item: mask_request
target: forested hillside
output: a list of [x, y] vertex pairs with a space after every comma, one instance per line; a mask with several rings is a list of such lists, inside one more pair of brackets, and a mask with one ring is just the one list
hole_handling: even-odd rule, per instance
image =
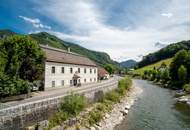
[[137, 63], [135, 60], [129, 59], [131, 60], [127, 60], [120, 63], [122, 67], [131, 68], [135, 67]]
[[173, 57], [179, 50], [189, 50], [190, 48], [190, 40], [188, 41], [183, 41], [176, 43], [171, 44], [167, 46], [156, 52], [152, 53], [148, 54], [150, 55], [145, 56], [141, 62], [139, 62], [138, 67], [140, 67], [140, 68], [144, 66], [149, 65], [151, 64], [159, 61], [162, 60]]
[[[103, 65], [107, 64], [111, 64], [117, 67], [119, 67], [119, 63], [113, 61], [107, 53], [94, 51], [87, 49], [79, 45], [59, 39], [59, 38], [46, 32], [39, 32], [41, 33], [31, 34], [29, 35], [34, 39], [40, 44], [48, 45], [54, 47], [66, 50], [69, 46], [71, 48], [71, 52], [72, 51], [85, 56], [94, 61], [98, 64], [103, 66]], [[17, 33], [10, 31], [12, 30], [0, 30], [0, 37], [1, 39], [15, 34]]]

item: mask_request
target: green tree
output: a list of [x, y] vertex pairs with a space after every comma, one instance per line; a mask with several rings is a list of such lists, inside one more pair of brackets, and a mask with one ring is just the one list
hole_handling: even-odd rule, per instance
[[169, 74], [169, 70], [167, 69], [166, 69], [162, 72], [161, 73], [161, 78], [164, 83], [166, 83], [170, 78]]
[[42, 51], [36, 42], [29, 37], [27, 36], [13, 36], [9, 38], [4, 40], [0, 45], [0, 58], [2, 62], [3, 60], [4, 65], [1, 65], [1, 70], [7, 75], [14, 77], [20, 78], [24, 80], [28, 80], [28, 81], [32, 82], [35, 80], [41, 79], [43, 74], [44, 68], [43, 64], [44, 56], [44, 55]]
[[111, 74], [113, 74], [115, 71], [115, 67], [114, 66], [110, 64], [106, 64], [105, 66], [104, 64], [104, 68]]
[[170, 72], [171, 80], [176, 81], [180, 80], [179, 79], [178, 74], [178, 70], [181, 65], [183, 65], [187, 68], [186, 66], [188, 54], [186, 50], [182, 50], [178, 52], [173, 59], [173, 60], [170, 65]]
[[42, 51], [36, 42], [29, 37], [27, 36], [13, 36], [8, 38], [1, 41], [0, 44], [0, 97], [3, 97], [15, 95], [26, 93], [29, 91], [29, 82], [33, 82], [37, 80], [42, 80], [43, 76], [44, 66], [44, 55]]
[[186, 83], [187, 75], [187, 70], [182, 64], [178, 70], [178, 77], [181, 85], [184, 85]]

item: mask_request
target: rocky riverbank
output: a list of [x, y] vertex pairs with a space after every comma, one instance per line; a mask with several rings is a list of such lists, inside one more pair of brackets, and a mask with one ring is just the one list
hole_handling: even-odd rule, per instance
[[184, 95], [180, 97], [176, 100], [178, 100], [178, 102], [185, 103], [189, 105], [190, 105], [190, 94], [186, 95]]
[[122, 100], [121, 103], [119, 103], [115, 104], [113, 110], [109, 113], [107, 113], [102, 121], [97, 125], [93, 127], [90, 128], [93, 130], [97, 129], [102, 130], [113, 130], [116, 125], [120, 124], [125, 117], [126, 115], [127, 117], [128, 111], [129, 111], [131, 106], [134, 104], [135, 100], [137, 100], [139, 95], [141, 94], [143, 90], [135, 84], [134, 83], [130, 91]]

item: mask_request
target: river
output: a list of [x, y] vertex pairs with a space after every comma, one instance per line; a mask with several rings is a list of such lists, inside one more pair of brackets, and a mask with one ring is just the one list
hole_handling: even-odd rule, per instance
[[115, 127], [115, 130], [190, 130], [190, 107], [184, 104], [176, 103], [174, 91], [167, 89], [165, 89], [151, 83], [152, 82], [141, 80], [134, 80], [135, 84], [136, 84], [143, 89], [143, 92], [133, 106], [129, 111], [129, 113], [125, 119], [123, 120], [121, 124]]

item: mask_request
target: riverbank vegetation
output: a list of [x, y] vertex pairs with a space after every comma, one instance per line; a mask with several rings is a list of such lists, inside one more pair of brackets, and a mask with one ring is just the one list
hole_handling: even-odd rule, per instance
[[42, 80], [43, 76], [44, 68], [43, 64], [44, 59], [44, 55], [42, 51], [36, 42], [29, 37], [27, 36], [15, 36], [17, 35], [10, 37], [0, 41], [0, 98], [2, 98], [15, 95], [26, 94], [30, 89], [31, 84], [35, 83], [37, 81]]
[[93, 104], [89, 104], [88, 100], [83, 96], [85, 95], [75, 94], [72, 93], [72, 94], [63, 98], [63, 100], [60, 105], [59, 110], [49, 121], [49, 124], [46, 130], [50, 130], [54, 127], [59, 126], [64, 127], [64, 128], [68, 126], [68, 120], [71, 119], [75, 118], [75, 123], [73, 124], [77, 127], [75, 128], [83, 127], [87, 127], [87, 128], [95, 124], [96, 124], [102, 120], [106, 113], [110, 112], [112, 109], [114, 104], [120, 102], [120, 100], [124, 97], [126, 93], [130, 88], [132, 84], [132, 80], [130, 78], [126, 77], [125, 78], [120, 81], [119, 80], [118, 88], [116, 89], [105, 93], [100, 100]]
[[[148, 67], [140, 68], [141, 69], [134, 71], [137, 72], [142, 72], [138, 74], [144, 79], [147, 79], [155, 82], [160, 83], [166, 86], [166, 87], [178, 89], [184, 89], [185, 91], [189, 91], [190, 89], [189, 85], [190, 81], [190, 51], [184, 50], [182, 50], [177, 53], [176, 54], [172, 59], [168, 59], [167, 62], [160, 62], [154, 65], [152, 65], [151, 64], [152, 68]], [[157, 65], [160, 64], [160, 66]], [[143, 71], [143, 75], [142, 73]]]

